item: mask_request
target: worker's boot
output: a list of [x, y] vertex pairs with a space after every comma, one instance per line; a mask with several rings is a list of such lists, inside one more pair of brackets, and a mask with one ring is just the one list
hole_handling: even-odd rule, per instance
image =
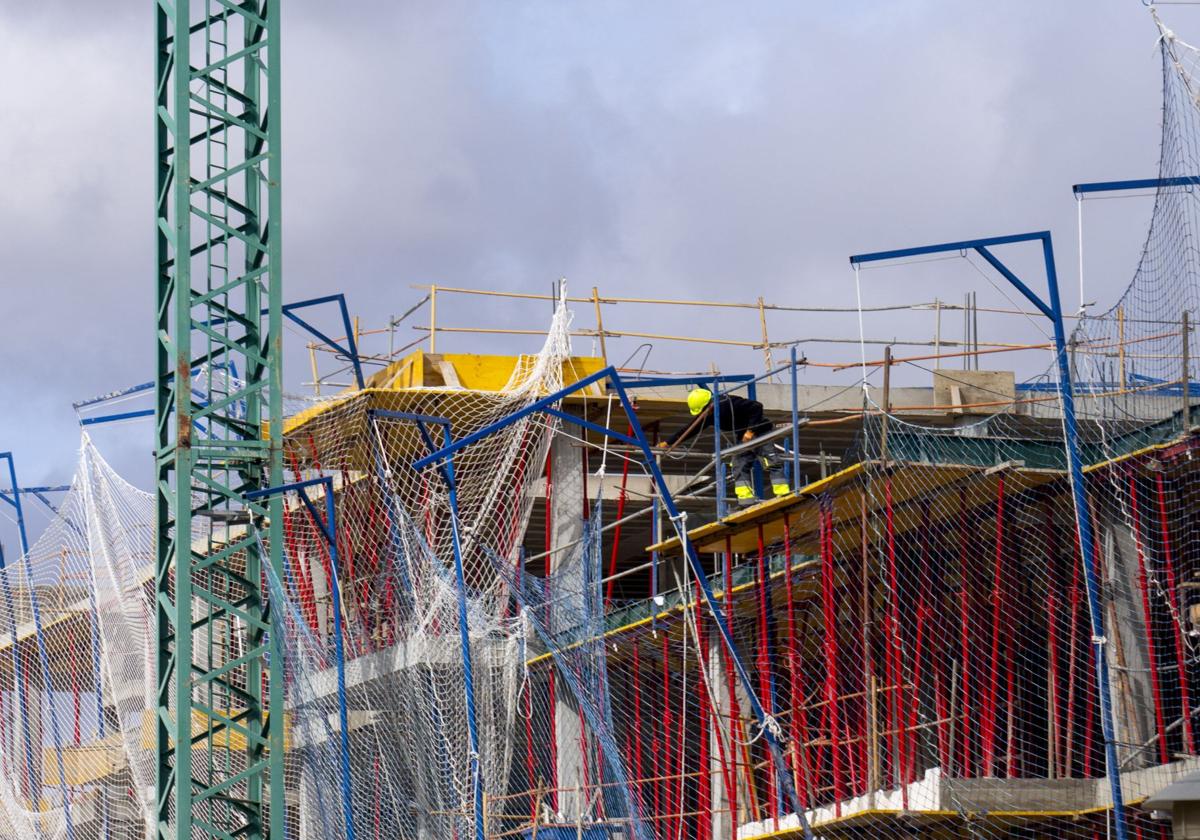
[[758, 500], [756, 499], [753, 487], [750, 483], [739, 478], [735, 484], [735, 494], [739, 507], [748, 507], [755, 504]]
[[763, 460], [764, 471], [770, 476], [771, 487], [773, 496], [777, 498], [782, 496], [786, 496], [792, 492], [784, 472], [780, 465], [771, 463], [771, 459], [765, 457]]

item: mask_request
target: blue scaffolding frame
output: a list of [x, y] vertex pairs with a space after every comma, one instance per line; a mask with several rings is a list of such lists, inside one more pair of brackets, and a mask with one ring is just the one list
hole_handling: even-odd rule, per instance
[[[1047, 230], [996, 237], [975, 239], [855, 255], [849, 258], [852, 266], [948, 252], [975, 251], [1052, 322], [1059, 377], [1059, 392], [1063, 407], [1065, 438], [1072, 492], [1075, 506], [1087, 597], [1089, 603], [1093, 646], [1108, 778], [1112, 797], [1115, 828], [1118, 840], [1127, 840], [1127, 827], [1119, 761], [1117, 757], [1103, 614], [1100, 603], [1100, 579], [1095, 565], [1093, 524], [1087, 498], [1061, 304], [1051, 236]], [[1049, 301], [1045, 301], [992, 253], [991, 248], [1022, 243], [1040, 243], [1046, 277]]]

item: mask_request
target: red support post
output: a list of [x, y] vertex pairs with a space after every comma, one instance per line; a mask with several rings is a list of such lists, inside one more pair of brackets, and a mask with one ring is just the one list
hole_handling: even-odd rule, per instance
[[1059, 592], [1062, 581], [1059, 572], [1059, 548], [1052, 504], [1048, 501], [1045, 508], [1045, 530], [1048, 540], [1046, 603], [1048, 649], [1047, 672], [1047, 716], [1052, 725], [1053, 740], [1047, 763], [1047, 775], [1052, 778], [1066, 775], [1062, 768], [1062, 743], [1064, 739], [1061, 692], [1059, 676]]
[[[1085, 648], [1084, 652], [1087, 668], [1085, 685], [1089, 687], [1086, 697], [1086, 706], [1084, 752], [1085, 759], [1084, 763], [1085, 773], [1090, 775], [1095, 769], [1095, 752], [1093, 748], [1095, 737], [1095, 720], [1100, 699], [1090, 687], [1095, 685], [1095, 658], [1092, 654], [1090, 642], [1085, 641]], [[1096, 568], [1103, 570], [1102, 559], [1100, 555], [1100, 543], [1097, 539], [1093, 544], [1093, 560]], [[1101, 587], [1106, 586], [1102, 570]]]
[[908, 740], [906, 748], [908, 762], [905, 781], [910, 782], [915, 781], [918, 769], [917, 764], [918, 747], [917, 738], [925, 635], [925, 624], [929, 617], [926, 596], [926, 580], [922, 574], [928, 569], [928, 548], [929, 508], [927, 503], [923, 505], [921, 533], [919, 537], [919, 559], [918, 570], [915, 581], [910, 582], [915, 588], [917, 596], [912, 674], [912, 695], [909, 710], [906, 736]]
[[[772, 700], [769, 648], [769, 634], [770, 630], [767, 615], [767, 605], [769, 578], [766, 568], [765, 552], [763, 534], [763, 527], [760, 523], [757, 529], [757, 576], [758, 638], [756, 670], [758, 675], [760, 702], [769, 715], [774, 715], [775, 711]], [[766, 763], [766, 786], [767, 810], [773, 820], [773, 830], [778, 830], [778, 800], [776, 794], [777, 770], [772, 753], [768, 753]]]
[[832, 788], [835, 805], [835, 816], [841, 816], [841, 803], [844, 797], [841, 763], [838, 670], [838, 634], [835, 592], [836, 582], [831, 530], [832, 524], [832, 515], [827, 498], [820, 499], [820, 538], [822, 566], [821, 583], [823, 606], [824, 638], [824, 649], [826, 664], [825, 695], [829, 724]]
[[1004, 533], [1004, 502], [1005, 476], [1001, 474], [998, 482], [995, 527], [993, 581], [991, 597], [992, 607], [990, 664], [988, 682], [981, 718], [982, 736], [982, 772], [985, 777], [993, 777], [995, 769], [995, 751], [999, 684], [1001, 621], [1003, 594]]
[[1191, 710], [1187, 669], [1182, 636], [1182, 616], [1178, 615], [1179, 605], [1170, 534], [1165, 501], [1164, 480], [1160, 471], [1155, 474], [1158, 515], [1167, 587], [1167, 597], [1170, 607], [1170, 617], [1173, 630], [1172, 634], [1181, 702], [1181, 714], [1184, 748], [1187, 753], [1195, 755], [1196, 751], [1191, 720]]
[[962, 758], [959, 777], [970, 778], [973, 771], [971, 759], [971, 732], [974, 726], [968, 725], [975, 720], [971, 712], [971, 686], [972, 662], [970, 640], [971, 599], [970, 595], [971, 579], [968, 544], [966, 498], [965, 489], [960, 490], [960, 507], [958, 520], [959, 538], [960, 592], [959, 596], [960, 618], [960, 694], [961, 700], [956, 730], [962, 732]]
[[1142, 602], [1145, 627], [1145, 635], [1150, 675], [1160, 763], [1165, 765], [1169, 760], [1169, 754], [1160, 683], [1152, 606], [1149, 594], [1147, 567], [1141, 534], [1141, 528], [1137, 481], [1134, 471], [1131, 468], [1128, 472], [1128, 481], [1132, 531], [1138, 564], [1138, 579]]
[[[622, 474], [616, 509], [616, 524], [613, 530], [613, 541], [607, 575], [608, 579], [605, 591], [605, 607], [607, 608], [612, 599], [615, 582], [614, 576], [616, 575], [619, 548], [621, 537], [621, 521], [624, 516], [627, 496], [627, 484], [631, 458], [625, 457], [622, 461]], [[630, 423], [627, 433], [631, 437], [633, 433], [632, 422]]]
[[904, 731], [905, 705], [903, 701], [904, 685], [901, 654], [899, 601], [900, 597], [896, 556], [892, 484], [890, 476], [885, 479], [885, 519], [887, 546], [889, 589], [887, 621], [888, 721], [887, 730], [892, 733], [891, 740], [892, 747], [889, 764], [894, 783], [901, 788], [903, 809], [908, 810], [908, 799], [905, 781], [907, 736]]
[[801, 805], [807, 808], [807, 778], [802, 785], [800, 775], [807, 763], [802, 758], [802, 752], [806, 750], [802, 734], [803, 696], [800, 690], [801, 666], [798, 645], [792, 562], [793, 558], [789, 515], [785, 512], [783, 516], [783, 544], [785, 564], [785, 595], [787, 602], [787, 655], [789, 679], [790, 737], [793, 748], [793, 780]]

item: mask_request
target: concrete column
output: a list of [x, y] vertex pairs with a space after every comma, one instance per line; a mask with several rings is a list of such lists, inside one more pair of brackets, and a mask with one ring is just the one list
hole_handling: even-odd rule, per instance
[[[577, 543], [583, 536], [584, 485], [580, 452], [572, 441], [564, 436], [556, 436], [551, 444], [550, 537], [552, 550]], [[582, 792], [585, 756], [581, 752], [581, 724], [578, 706], [568, 686], [559, 678], [555, 693], [556, 770], [559, 793], [559, 810], [567, 820], [577, 820], [586, 806]], [[551, 554], [551, 570], [556, 576], [549, 595], [554, 603], [551, 632], [556, 634], [567, 630], [580, 620], [582, 604], [582, 568], [576, 561], [578, 550], [571, 548]]]
[[[1099, 511], [1102, 554], [1106, 579], [1104, 603], [1106, 632], [1108, 636], [1107, 652], [1111, 675], [1112, 702], [1116, 724], [1115, 737], [1118, 743], [1144, 744], [1155, 733], [1153, 698], [1146, 641], [1147, 627], [1141, 601], [1137, 549], [1123, 513], [1115, 503], [1110, 510]], [[1157, 749], [1142, 752], [1129, 766], [1138, 767], [1157, 763]], [[1129, 748], [1118, 748], [1118, 754], [1123, 763], [1129, 756]]]
[[724, 781], [721, 758], [723, 749], [728, 750], [732, 745], [727, 736], [730, 707], [728, 687], [724, 674], [723, 646], [719, 634], [711, 631], [704, 642], [707, 653], [707, 670], [710, 680], [717, 722], [710, 724], [710, 781], [712, 820], [712, 837], [717, 838], [733, 838], [735, 821], [729, 813], [730, 806]]

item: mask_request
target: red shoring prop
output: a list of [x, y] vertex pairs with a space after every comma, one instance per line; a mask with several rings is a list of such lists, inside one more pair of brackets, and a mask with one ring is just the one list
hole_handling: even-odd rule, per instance
[[1164, 480], [1161, 472], [1155, 472], [1155, 479], [1158, 514], [1163, 553], [1163, 563], [1167, 580], [1167, 597], [1171, 612], [1172, 634], [1181, 699], [1181, 716], [1185, 751], [1193, 756], [1196, 752], [1190, 714], [1191, 708], [1188, 683], [1188, 676], [1182, 638], [1182, 619], [1176, 614], [1179, 606], [1170, 535], [1165, 501]]
[[[622, 474], [616, 509], [616, 524], [614, 528], [613, 541], [607, 577], [608, 577], [604, 600], [605, 608], [607, 608], [612, 599], [621, 537], [621, 521], [624, 517], [627, 495], [627, 483], [631, 458], [622, 458]], [[633, 427], [631, 422], [626, 435], [633, 436]]]
[[837, 617], [834, 594], [835, 582], [834, 557], [832, 543], [832, 515], [827, 498], [823, 497], [819, 503], [823, 614], [824, 624], [824, 649], [826, 661], [825, 696], [829, 723], [832, 787], [835, 804], [835, 816], [840, 816], [843, 796], [843, 784], [841, 765], [838, 671]]
[[970, 625], [971, 609], [970, 586], [971, 580], [969, 560], [966, 501], [964, 487], [960, 492], [960, 507], [958, 519], [959, 538], [960, 591], [959, 595], [960, 617], [960, 691], [961, 701], [959, 713], [961, 724], [959, 728], [962, 733], [962, 757], [959, 778], [970, 778], [972, 773], [971, 750], [971, 730], [975, 727], [967, 725], [975, 720], [971, 714], [971, 684]]
[[[773, 703], [770, 683], [769, 626], [767, 616], [767, 605], [769, 578], [767, 574], [763, 536], [763, 525], [759, 524], [757, 530], [757, 553], [758, 605], [758, 649], [757, 666], [760, 700], [767, 713], [773, 715], [775, 711]], [[772, 755], [768, 752], [766, 766], [767, 777], [766, 782], [767, 809], [773, 820], [773, 830], [778, 831], [778, 802], [775, 791], [777, 769]]]
[[[808, 778], [807, 762], [801, 755], [807, 751], [807, 736], [802, 725], [804, 698], [800, 688], [801, 670], [796, 623], [792, 560], [792, 547], [789, 515], [785, 512], [783, 516], [783, 543], [785, 562], [785, 596], [787, 600], [788, 653], [790, 713], [790, 738], [793, 748], [793, 779], [802, 807], [808, 807], [807, 790], [812, 780]], [[804, 784], [801, 784], [800, 773], [803, 766], [805, 775]]]
[[892, 488], [891, 477], [885, 478], [885, 515], [889, 585], [887, 629], [887, 675], [889, 687], [888, 698], [888, 721], [887, 730], [893, 734], [891, 740], [893, 748], [889, 757], [890, 770], [895, 782], [901, 789], [903, 809], [908, 810], [908, 797], [904, 779], [906, 764], [906, 735], [903, 731], [903, 678], [901, 656], [898, 576], [897, 571]]
[[1147, 566], [1142, 537], [1136, 475], [1131, 468], [1128, 475], [1132, 532], [1138, 564], [1138, 580], [1142, 603], [1146, 643], [1152, 691], [1160, 764], [1166, 764], [1169, 760], [1169, 756], [1160, 683], [1152, 607], [1149, 594]]
[[996, 708], [998, 700], [1001, 623], [1003, 594], [1004, 526], [1004, 499], [1005, 477], [1001, 474], [998, 481], [995, 526], [993, 583], [991, 596], [992, 608], [990, 664], [988, 682], [981, 717], [982, 741], [982, 775], [991, 778], [994, 774], [997, 716]]

